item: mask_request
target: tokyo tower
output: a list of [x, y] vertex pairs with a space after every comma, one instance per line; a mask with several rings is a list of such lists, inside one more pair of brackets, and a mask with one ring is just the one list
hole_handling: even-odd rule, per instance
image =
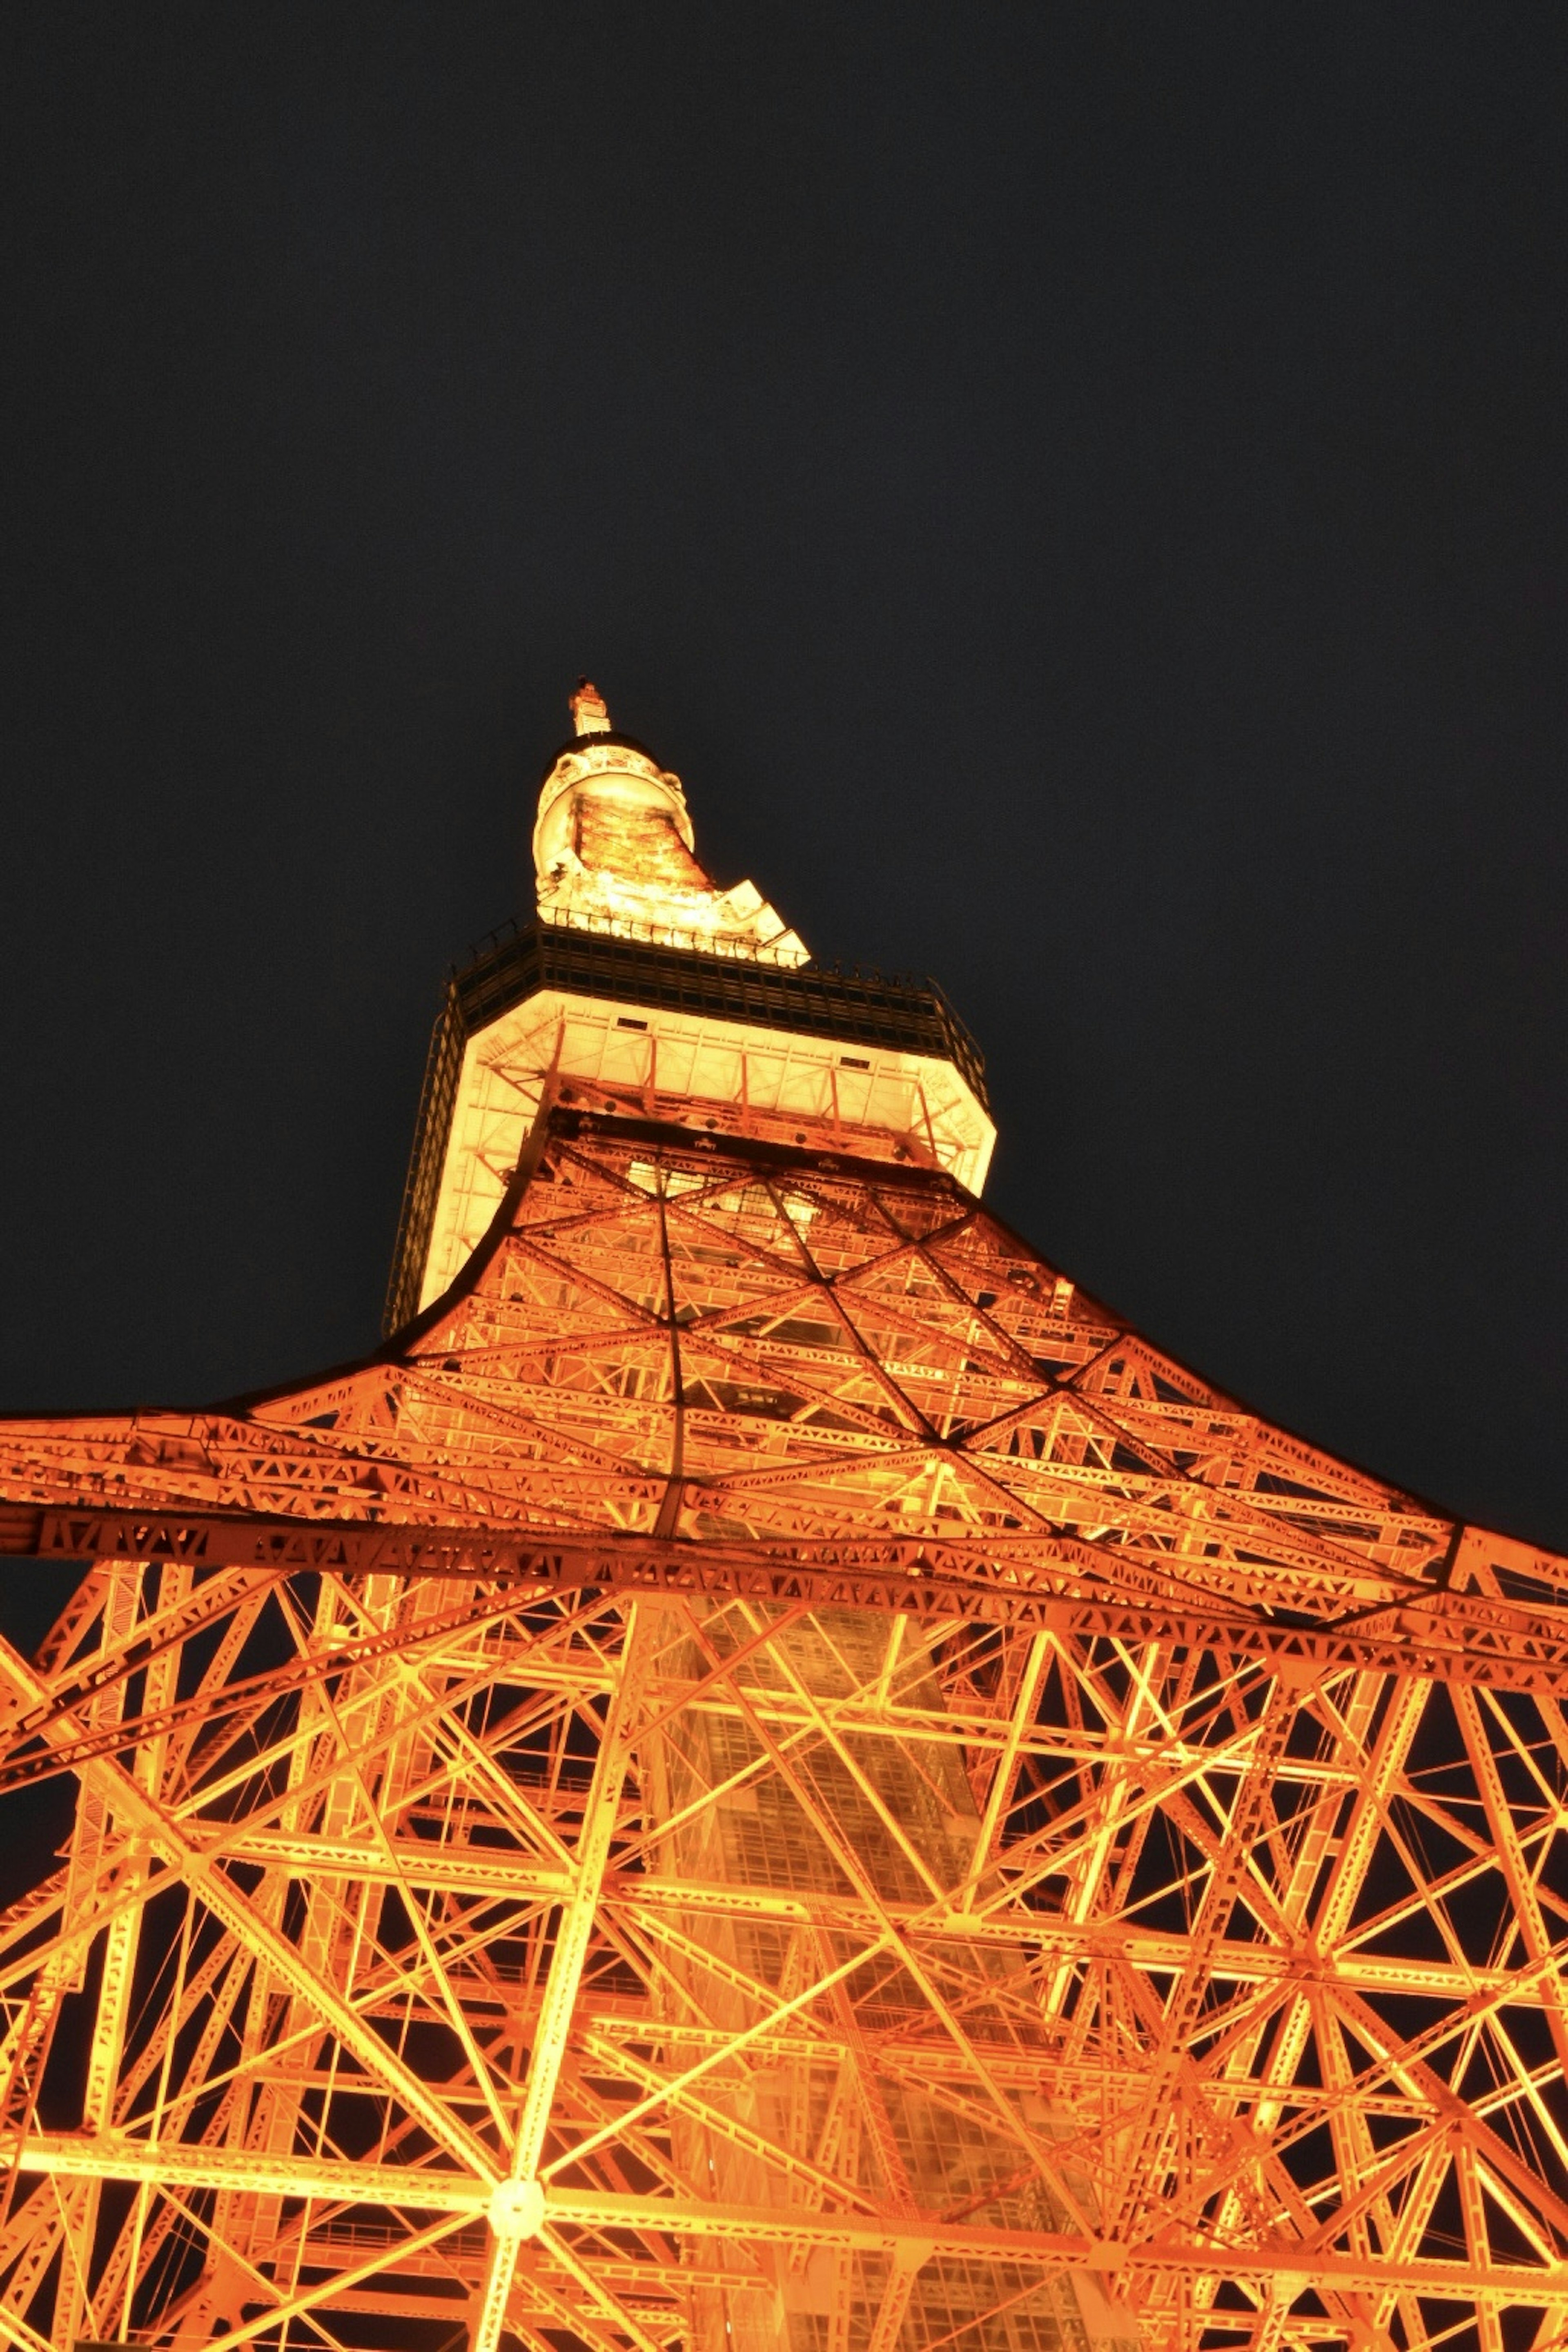
[[537, 909], [452, 976], [429, 1058], [383, 1345], [358, 1363], [208, 1410], [0, 1421], [0, 1574], [79, 1561], [83, 1579], [35, 1657], [0, 1644], [0, 1793], [68, 1775], [77, 1793], [68, 1843], [0, 1920], [0, 2341], [33, 2352], [104, 2346], [490, 2352], [1546, 2352], [1568, 2341], [1568, 1562], [1455, 1520], [1266, 1423], [1153, 1348], [982, 1207], [993, 1130], [980, 1053], [935, 985], [818, 963], [751, 883], [721, 889], [698, 860], [683, 789], [583, 685], [537, 803]]

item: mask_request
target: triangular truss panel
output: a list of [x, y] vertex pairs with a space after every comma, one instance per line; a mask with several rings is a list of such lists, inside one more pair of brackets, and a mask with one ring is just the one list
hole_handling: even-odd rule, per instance
[[5, 1538], [15, 1554], [92, 1563], [37, 1659], [4, 1652], [0, 1790], [74, 1776], [76, 1823], [58, 1867], [0, 1919], [0, 2083], [8, 2185], [0, 2227], [0, 2329], [29, 2352], [85, 2343], [762, 2352], [1109, 2352], [1110, 2347], [1545, 2352], [1568, 2334], [1568, 1582], [1563, 1562], [1455, 1524], [1263, 1423], [1147, 1347], [936, 1171], [557, 1108], [541, 1119], [485, 1244], [456, 1289], [374, 1360], [291, 1391], [208, 1412], [0, 1423]]

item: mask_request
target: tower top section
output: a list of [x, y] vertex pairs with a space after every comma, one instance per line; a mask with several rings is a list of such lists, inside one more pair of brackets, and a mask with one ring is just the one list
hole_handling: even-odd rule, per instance
[[568, 699], [573, 716], [577, 736], [612, 732], [607, 705], [599, 691], [585, 676], [579, 679], [578, 690]]
[[389, 1330], [444, 1293], [468, 1265], [500, 1209], [507, 1185], [550, 1120], [631, 1122], [643, 1136], [684, 1138], [684, 1148], [784, 1155], [796, 1168], [870, 1159], [943, 1171], [972, 1195], [981, 1192], [994, 1141], [979, 1051], [934, 982], [819, 963], [750, 881], [721, 889], [698, 857], [682, 784], [639, 741], [615, 730], [603, 695], [584, 677], [570, 700], [575, 733], [546, 765], [531, 841], [537, 883], [537, 919], [505, 929], [450, 979], [427, 1069], [388, 1307]]
[[614, 730], [604, 696], [584, 677], [570, 699], [575, 735], [556, 755], [543, 777], [532, 841], [540, 921], [706, 953], [797, 968], [811, 961], [803, 941], [749, 880], [721, 890], [695, 855], [694, 832], [679, 777], [662, 769], [640, 743]]

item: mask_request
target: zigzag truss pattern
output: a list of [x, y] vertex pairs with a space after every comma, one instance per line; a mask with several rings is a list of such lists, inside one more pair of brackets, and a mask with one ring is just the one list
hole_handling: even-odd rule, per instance
[[0, 2221], [0, 2325], [13, 2345], [366, 2347], [1008, 2352], [1110, 2347], [1545, 2352], [1568, 2339], [1568, 1584], [1563, 1562], [1456, 1525], [1261, 1423], [1166, 1360], [1060, 1277], [941, 1173], [559, 1110], [546, 1118], [465, 1281], [376, 1359], [302, 1388], [214, 1412], [0, 1423], [5, 1538], [14, 1553], [92, 1562], [38, 1656], [0, 1655], [0, 1792], [74, 1775], [76, 1822], [60, 1867], [0, 1918], [0, 2081], [8, 2185]]

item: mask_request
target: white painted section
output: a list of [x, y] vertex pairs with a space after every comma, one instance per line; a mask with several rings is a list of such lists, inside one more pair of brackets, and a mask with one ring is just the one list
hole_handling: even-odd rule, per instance
[[695, 863], [687, 885], [679, 887], [639, 866], [635, 844], [624, 869], [585, 866], [574, 846], [579, 803], [664, 818], [695, 861], [694, 834], [679, 777], [628, 746], [598, 742], [592, 730], [556, 761], [542, 789], [532, 843], [541, 919], [630, 938], [796, 967], [810, 961], [805, 945], [750, 880], [721, 890]]
[[947, 1169], [971, 1193], [981, 1192], [994, 1145], [995, 1127], [958, 1071], [942, 1058], [546, 990], [469, 1037], [460, 1073], [421, 1292], [424, 1307], [453, 1281], [490, 1223], [553, 1071], [557, 1086], [576, 1080], [618, 1097], [619, 1108], [729, 1133], [748, 1132], [787, 1143], [798, 1133], [818, 1149], [899, 1156]]

